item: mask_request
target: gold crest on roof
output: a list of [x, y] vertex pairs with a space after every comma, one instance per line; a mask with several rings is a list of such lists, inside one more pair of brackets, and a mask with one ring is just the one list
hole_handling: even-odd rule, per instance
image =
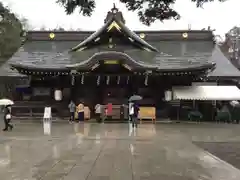
[[144, 39], [145, 38], [145, 34], [144, 33], [140, 33], [139, 37], [140, 35], [140, 38]]
[[121, 31], [121, 28], [114, 20], [109, 26], [107, 29], [108, 32], [112, 30], [114, 28], [118, 30], [119, 31]]
[[55, 38], [55, 34], [54, 33], [50, 33], [49, 35], [50, 39], [54, 39]]
[[183, 33], [182, 36], [184, 38], [188, 38], [188, 33]]

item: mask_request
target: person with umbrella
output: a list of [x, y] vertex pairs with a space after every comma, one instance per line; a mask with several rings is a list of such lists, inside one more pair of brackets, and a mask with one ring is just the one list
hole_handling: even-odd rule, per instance
[[135, 127], [137, 128], [138, 123], [138, 119], [139, 107], [137, 103], [137, 101], [143, 100], [142, 99], [142, 97], [137, 95], [134, 95], [130, 97], [129, 100], [129, 117], [132, 122], [132, 126], [133, 128]]
[[7, 105], [6, 107], [5, 105], [4, 112], [4, 119], [5, 129], [4, 127], [3, 131], [8, 131], [9, 127], [11, 131], [13, 129], [13, 125], [10, 124], [11, 118], [11, 105]]
[[13, 129], [13, 125], [10, 124], [11, 118], [11, 106], [15, 103], [12, 100], [8, 99], [0, 99], [0, 106], [4, 106], [4, 119], [5, 129], [4, 127], [3, 131], [7, 131], [8, 129], [9, 127], [11, 131]]
[[138, 117], [139, 111], [139, 107], [136, 101], [134, 102], [133, 103], [131, 108], [131, 112], [133, 112], [133, 114], [131, 116], [132, 121], [132, 125], [133, 129], [135, 126], [137, 129], [138, 123]]

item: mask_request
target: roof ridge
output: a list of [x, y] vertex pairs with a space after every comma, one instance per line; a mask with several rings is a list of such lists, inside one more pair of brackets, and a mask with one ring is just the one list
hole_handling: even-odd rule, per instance
[[113, 25], [114, 21], [116, 24], [115, 26], [119, 26], [119, 28], [125, 32], [122, 33], [126, 33], [129, 37], [127, 38], [131, 41], [136, 41], [140, 43], [143, 46], [151, 51], [159, 52], [158, 51], [155, 47], [154, 47], [142, 39], [135, 33], [132, 31], [120, 21], [114, 16], [112, 16], [103, 26], [92, 34], [78, 45], [72, 48], [70, 51], [76, 51], [82, 48], [85, 49], [85, 46], [87, 46], [87, 44], [93, 41], [95, 41], [95, 42], [100, 40], [100, 38], [99, 36], [108, 28], [112, 25], [114, 26], [114, 23]]

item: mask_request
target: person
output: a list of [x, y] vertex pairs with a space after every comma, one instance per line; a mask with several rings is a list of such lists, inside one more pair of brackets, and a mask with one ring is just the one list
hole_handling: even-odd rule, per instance
[[231, 114], [227, 105], [227, 104], [224, 103], [222, 106], [221, 110], [220, 111], [225, 114], [225, 115], [226, 120], [224, 120], [228, 123], [232, 122], [231, 121]]
[[138, 105], [135, 101], [132, 106], [133, 110], [132, 121], [132, 126], [133, 128], [136, 127], [136, 129], [138, 125], [138, 121], [139, 107]]
[[125, 106], [123, 103], [120, 107], [120, 120], [123, 121], [124, 121], [125, 111], [124, 112]]
[[74, 102], [72, 100], [68, 106], [70, 113], [70, 117], [69, 122], [71, 123], [75, 121], [75, 114], [76, 106]]
[[108, 103], [107, 105], [106, 112], [107, 119], [110, 120], [112, 119], [112, 103]]
[[102, 110], [102, 105], [100, 104], [96, 104], [95, 109], [95, 113], [97, 122], [99, 123], [103, 120], [101, 118]]
[[131, 102], [129, 102], [129, 122], [132, 122], [132, 116], [134, 112], [133, 103]]
[[11, 118], [11, 105], [10, 107], [9, 105], [5, 107], [4, 112], [4, 119], [5, 129], [4, 127], [3, 131], [8, 131], [8, 129], [9, 127], [11, 131], [13, 129], [13, 125], [10, 124]]
[[78, 114], [78, 118], [79, 122], [84, 121], [84, 104], [80, 102], [77, 108], [78, 112], [77, 110]]

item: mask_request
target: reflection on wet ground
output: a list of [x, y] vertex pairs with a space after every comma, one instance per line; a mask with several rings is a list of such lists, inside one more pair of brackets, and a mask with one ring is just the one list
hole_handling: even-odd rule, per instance
[[231, 164], [235, 167], [239, 169], [240, 169], [240, 142], [195, 142], [196, 145], [204, 149], [209, 152], [225, 161]]
[[141, 124], [137, 130], [126, 124], [63, 124], [57, 123], [52, 125], [51, 135], [43, 135], [43, 125], [34, 123], [18, 123], [13, 132], [1, 132], [0, 141], [0, 174], [2, 180], [109, 180], [145, 180], [143, 179], [159, 180], [240, 180], [240, 171], [230, 165], [201, 149], [192, 143], [192, 141], [211, 142], [240, 142], [240, 126], [236, 125], [202, 124]]

